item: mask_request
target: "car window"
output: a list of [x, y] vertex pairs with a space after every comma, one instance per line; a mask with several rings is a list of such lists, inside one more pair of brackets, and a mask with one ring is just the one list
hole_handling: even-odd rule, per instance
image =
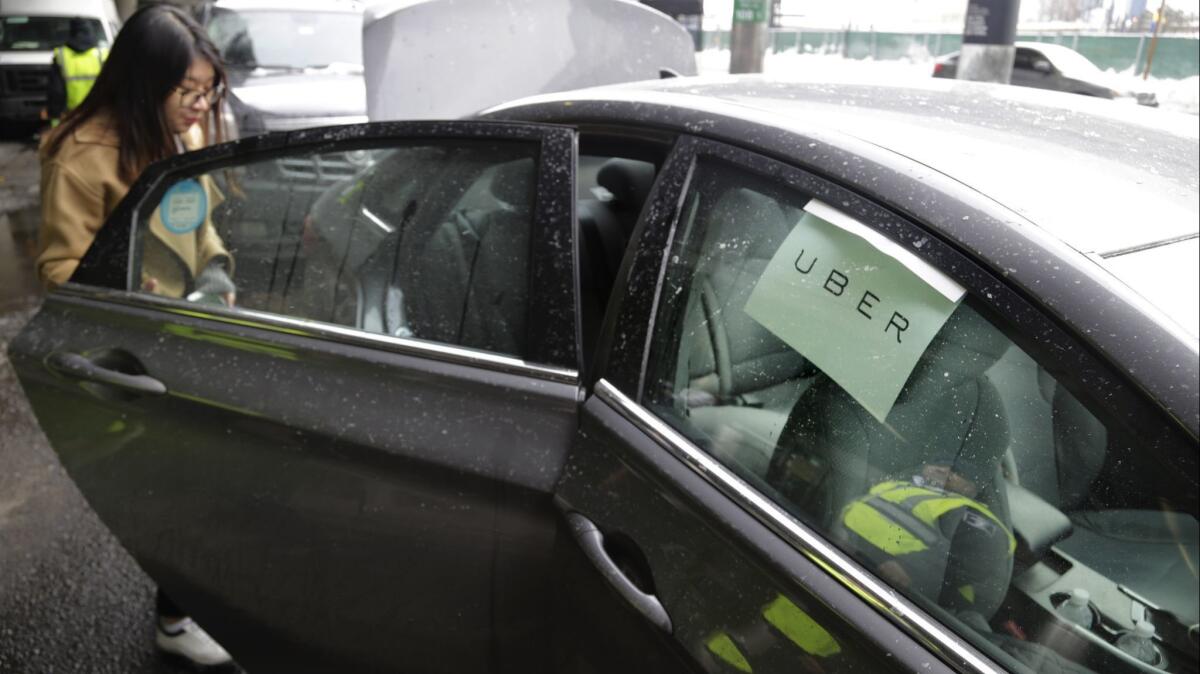
[[1131, 657], [1194, 668], [1197, 613], [1197, 523], [1194, 497], [1163, 473], [1171, 470], [1169, 456], [1147, 450], [1118, 425], [1092, 412], [1053, 371], [1054, 361], [1029, 354], [990, 309], [947, 276], [833, 205], [714, 159], [697, 164], [669, 255], [641, 399], [646, 406], [753, 486], [857, 560], [861, 565], [1011, 669], [1038, 671], [1140, 671]]
[[1038, 52], [1034, 50], [1026, 48], [1017, 48], [1015, 53], [1014, 68], [1029, 70], [1033, 70], [1035, 61], [1046, 60], [1044, 56]]
[[291, 68], [323, 68], [332, 65], [361, 66], [361, 14], [349, 12], [323, 12], [300, 10], [259, 10], [237, 11], [216, 7], [206, 30], [230, 67], [238, 68], [286, 69]]
[[356, 149], [343, 152], [289, 153], [281, 156], [172, 180], [154, 208], [142, 213], [139, 228], [142, 247], [135, 277], [141, 291], [202, 303], [233, 307], [358, 328], [364, 331], [463, 346], [520, 357], [524, 354], [537, 145], [519, 142], [435, 141], [381, 149]]
[[[11, 15], [0, 17], [0, 50], [25, 51], [47, 51], [55, 48], [66, 42], [70, 36], [70, 16], [33, 16]], [[100, 21], [92, 18], [83, 18], [101, 46], [107, 46], [108, 42]]]

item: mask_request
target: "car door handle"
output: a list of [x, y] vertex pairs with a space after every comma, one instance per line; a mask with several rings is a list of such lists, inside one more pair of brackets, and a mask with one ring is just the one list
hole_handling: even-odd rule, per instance
[[593, 522], [579, 513], [569, 513], [566, 517], [572, 534], [586, 556], [623, 598], [648, 620], [657, 627], [668, 634], [672, 632], [672, 622], [660, 600], [656, 596], [642, 592], [619, 568], [605, 549], [603, 535]]
[[161, 381], [144, 374], [129, 374], [101, 366], [84, 356], [76, 353], [61, 352], [51, 354], [45, 363], [54, 371], [71, 378], [97, 383], [144, 395], [163, 395], [168, 391]]

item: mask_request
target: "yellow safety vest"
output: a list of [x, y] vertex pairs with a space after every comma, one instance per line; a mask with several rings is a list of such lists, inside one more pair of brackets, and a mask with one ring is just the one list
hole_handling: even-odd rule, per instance
[[[762, 618], [780, 634], [807, 655], [822, 658], [829, 658], [840, 654], [842, 650], [839, 643], [827, 630], [787, 597], [779, 595], [762, 609]], [[739, 647], [739, 632], [746, 636], [755, 632], [754, 625], [743, 625], [741, 630], [734, 629], [729, 632], [722, 630], [715, 632], [704, 642], [708, 650], [718, 660], [734, 670], [747, 674], [753, 674], [752, 656]], [[765, 647], [762, 640], [756, 637], [749, 638], [757, 643], [760, 651]]]
[[[872, 563], [879, 564], [889, 560], [905, 560], [904, 570], [912, 577], [909, 589], [942, 603], [941, 590], [944, 581], [955, 580], [958, 597], [944, 600], [953, 603], [965, 602], [964, 606], [991, 607], [997, 600], [994, 586], [1002, 580], [1006, 586], [1016, 540], [1009, 528], [985, 505], [961, 495], [904, 481], [888, 481], [874, 486], [866, 496], [850, 503], [841, 513], [840, 534], [852, 548]], [[961, 518], [958, 522], [980, 532], [980, 539], [968, 547], [952, 551], [954, 540], [942, 531], [940, 519], [953, 514]]]
[[107, 50], [95, 47], [84, 52], [77, 52], [64, 45], [55, 49], [54, 54], [66, 86], [66, 112], [75, 108], [85, 99], [101, 70], [103, 63], [107, 56]]
[[[871, 488], [868, 497], [851, 503], [842, 514], [845, 527], [887, 554], [898, 556], [925, 551], [941, 538], [936, 528], [939, 517], [960, 508], [969, 509], [980, 514], [994, 525], [1007, 540], [1008, 554], [1013, 554], [1017, 542], [1007, 526], [987, 506], [960, 495], [915, 485], [902, 481], [886, 481]], [[915, 526], [905, 526], [906, 521]]]

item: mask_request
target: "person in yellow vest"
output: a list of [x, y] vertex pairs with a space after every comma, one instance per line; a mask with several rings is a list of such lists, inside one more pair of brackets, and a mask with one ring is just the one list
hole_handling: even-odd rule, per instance
[[1009, 527], [988, 507], [977, 500], [978, 483], [987, 473], [962, 457], [946, 457], [921, 465], [908, 476], [884, 480], [843, 509], [834, 533], [875, 567], [876, 572], [892, 584], [921, 594], [954, 612], [967, 611], [989, 617], [996, 609], [1007, 591], [1016, 541]]
[[[44, 137], [38, 154], [41, 161], [41, 220], [38, 236], [37, 270], [43, 283], [51, 288], [69, 281], [103, 224], [147, 165], [187, 150], [198, 149], [221, 136], [220, 113], [225, 76], [219, 52], [202, 29], [187, 13], [173, 6], [159, 4], [145, 7], [130, 16], [88, 94]], [[211, 221], [211, 208], [222, 198], [210, 180], [196, 181], [209, 208], [195, 224], [182, 229], [166, 227], [158, 213], [153, 216], [143, 242], [140, 290], [177, 298], [212, 298], [231, 307], [234, 302], [233, 261]], [[189, 618], [187, 613], [160, 589], [157, 599], [156, 647], [200, 666], [222, 666], [231, 663], [231, 655]]]
[[68, 41], [54, 50], [54, 58], [47, 84], [47, 113], [52, 126], [57, 126], [63, 114], [78, 107], [89, 93], [108, 54], [108, 50], [100, 45], [93, 29], [93, 23], [78, 17], [70, 19], [70, 32]]

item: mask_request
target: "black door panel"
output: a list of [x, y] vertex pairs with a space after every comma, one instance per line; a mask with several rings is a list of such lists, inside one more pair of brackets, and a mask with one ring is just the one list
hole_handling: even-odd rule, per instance
[[[885, 618], [742, 510], [598, 396], [591, 397], [583, 407], [580, 432], [558, 488], [560, 507], [567, 513], [583, 513], [609, 538], [623, 539], [643, 553], [652, 585], [642, 589], [660, 599], [672, 623], [671, 637], [635, 609], [592, 568], [591, 598], [579, 604], [624, 606], [626, 619], [603, 627], [615, 632], [599, 640], [626, 638], [623, 632], [640, 632], [644, 646], [636, 657], [650, 653], [663, 662], [661, 672], [693, 667], [708, 672], [752, 671], [879, 672], [908, 667], [943, 668], [922, 649], [889, 639], [896, 629]], [[570, 586], [572, 595], [585, 591], [582, 583]]]
[[[506, 664], [526, 672], [544, 667], [530, 646], [547, 629], [545, 608], [529, 598], [546, 597], [554, 529], [549, 493], [574, 427], [575, 387], [239, 326], [176, 316], [166, 323], [160, 312], [130, 307], [121, 312], [92, 300], [54, 297], [13, 345], [14, 360], [33, 407], [67, 469], [98, 513], [145, 568], [250, 669], [304, 671], [346, 666], [421, 671], [491, 671], [495, 651], [515, 660]], [[166, 385], [166, 396], [101, 399], [42, 362], [45, 354], [72, 353], [110, 343], [137, 355], [147, 374]]]

